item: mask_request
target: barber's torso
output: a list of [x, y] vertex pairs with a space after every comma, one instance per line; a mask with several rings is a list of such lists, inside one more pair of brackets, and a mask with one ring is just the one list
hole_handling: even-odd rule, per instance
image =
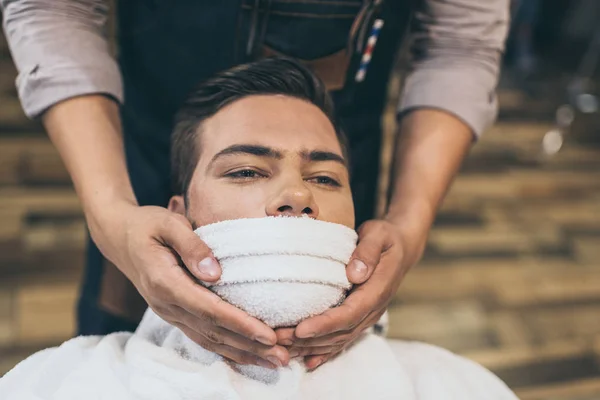
[[251, 59], [261, 53], [259, 46], [264, 45], [284, 54], [304, 60], [313, 60], [328, 56], [346, 48], [352, 25], [363, 5], [362, 0], [325, 1], [321, 0], [221, 0], [217, 1], [207, 0], [128, 0], [120, 2], [119, 17], [120, 21], [119, 30], [120, 60], [126, 80], [130, 85], [128, 94], [136, 89], [136, 83], [152, 83], [152, 87], [144, 87], [144, 91], [157, 100], [155, 105], [160, 113], [172, 113], [193, 85], [219, 71]]
[[360, 58], [356, 45], [359, 41], [366, 42], [372, 24], [377, 15], [386, 11], [386, 23], [401, 25], [391, 19], [406, 21], [410, 0], [388, 0], [383, 5], [374, 0], [128, 0], [119, 2], [119, 59], [123, 75], [125, 92], [124, 123], [126, 135], [143, 135], [143, 141], [148, 141], [149, 155], [153, 149], [167, 148], [173, 115], [184, 98], [196, 84], [220, 71], [237, 64], [271, 54], [282, 54], [313, 63], [318, 75], [325, 79], [330, 90], [340, 89], [350, 79], [347, 75], [356, 67]]

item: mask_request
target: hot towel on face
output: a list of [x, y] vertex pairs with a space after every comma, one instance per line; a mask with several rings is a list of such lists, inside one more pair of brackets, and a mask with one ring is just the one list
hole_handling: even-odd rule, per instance
[[224, 299], [274, 328], [297, 325], [301, 321], [311, 316], [320, 314], [341, 302], [351, 285], [347, 278], [345, 268], [356, 246], [357, 236], [355, 231], [342, 225], [312, 220], [308, 218], [269, 217], [257, 219], [243, 219], [221, 222], [197, 228], [196, 233], [212, 250], [222, 268], [222, 276], [216, 284], [208, 286]]

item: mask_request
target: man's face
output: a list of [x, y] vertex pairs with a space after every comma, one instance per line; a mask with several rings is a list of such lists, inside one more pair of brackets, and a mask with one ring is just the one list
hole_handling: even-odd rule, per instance
[[177, 195], [170, 200], [169, 209], [184, 214], [198, 226], [230, 219], [249, 218], [284, 215], [289, 216], [299, 216], [306, 214], [315, 219], [342, 224], [354, 229], [354, 211], [349, 182], [348, 171], [343, 162], [341, 147], [332, 124], [320, 109], [305, 101], [281, 95], [249, 96], [228, 105], [203, 123], [201, 133], [198, 137], [200, 152], [199, 162], [194, 171], [188, 191], [188, 209], [184, 209], [183, 198]]

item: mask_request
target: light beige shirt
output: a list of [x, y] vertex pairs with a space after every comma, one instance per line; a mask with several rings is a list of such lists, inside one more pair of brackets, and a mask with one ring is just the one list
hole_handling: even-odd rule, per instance
[[[509, 0], [422, 0], [418, 6], [411, 35], [411, 69], [406, 79], [398, 110], [400, 114], [415, 108], [432, 108], [444, 110], [456, 116], [468, 124], [476, 135], [480, 135], [495, 119], [497, 111], [495, 92], [499, 71], [499, 66], [509, 22]], [[0, 0], [4, 27], [12, 55], [19, 72], [16, 84], [22, 105], [28, 116], [35, 117], [56, 103], [69, 98], [87, 94], [104, 93], [123, 103], [122, 82], [118, 66], [110, 50], [106, 33], [109, 0]]]

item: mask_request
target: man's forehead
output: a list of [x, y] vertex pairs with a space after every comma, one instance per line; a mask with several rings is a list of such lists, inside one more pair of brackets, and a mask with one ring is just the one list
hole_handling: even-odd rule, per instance
[[323, 150], [337, 153], [341, 155], [341, 147], [335, 129], [325, 114], [317, 107], [302, 100], [292, 98], [292, 102], [282, 101], [274, 96], [252, 96], [246, 99], [239, 100], [224, 108], [203, 123], [198, 136], [203, 154], [209, 157], [232, 145], [249, 143], [277, 149], [281, 152], [294, 152], [299, 154], [303, 151]]

